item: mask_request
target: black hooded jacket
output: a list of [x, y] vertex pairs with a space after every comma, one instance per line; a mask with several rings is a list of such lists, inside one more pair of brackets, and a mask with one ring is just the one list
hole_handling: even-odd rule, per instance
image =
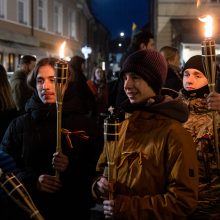
[[[27, 188], [45, 220], [54, 219], [68, 219], [68, 217], [81, 216], [85, 220], [92, 203], [90, 191], [91, 183], [95, 170], [96, 163], [103, 146], [103, 141], [102, 134], [97, 126], [96, 122], [80, 113], [80, 109], [77, 109], [75, 101], [71, 98], [71, 94], [65, 94], [64, 98], [62, 116], [62, 128], [68, 129], [69, 132], [75, 132], [70, 134], [70, 138], [72, 142], [73, 148], [69, 146], [65, 134], [62, 134], [62, 152], [67, 155], [69, 159], [69, 166], [65, 172], [61, 173], [60, 177], [63, 185], [61, 191], [52, 194], [38, 191], [36, 186], [38, 177], [43, 174], [55, 175], [52, 166], [52, 157], [56, 150], [56, 104], [43, 104], [35, 92], [26, 105], [26, 109], [27, 113], [15, 119], [8, 128], [1, 144], [2, 149], [9, 153], [15, 160], [20, 170], [17, 175]], [[86, 131], [84, 136], [78, 131]]]

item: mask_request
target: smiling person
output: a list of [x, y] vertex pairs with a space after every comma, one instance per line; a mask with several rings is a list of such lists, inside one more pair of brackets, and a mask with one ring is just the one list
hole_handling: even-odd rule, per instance
[[[132, 38], [127, 50], [126, 51], [123, 55], [120, 61], [120, 66], [121, 68], [123, 64], [127, 57], [131, 54], [139, 50], [151, 49], [155, 49], [155, 43], [153, 34], [149, 31], [144, 28], [135, 33], [135, 34]], [[120, 109], [121, 105], [121, 103], [127, 99], [127, 97], [124, 91], [123, 86], [123, 81], [119, 78], [117, 84], [118, 82], [117, 88], [114, 106], [115, 107], [118, 109]]]
[[[103, 141], [102, 134], [97, 127], [96, 121], [83, 115], [75, 104], [75, 100], [67, 87], [63, 98], [62, 115], [62, 152], [56, 152], [56, 95], [54, 79], [54, 65], [57, 59], [53, 58], [43, 58], [36, 64], [35, 68], [28, 79], [28, 85], [32, 87], [34, 91], [33, 95], [28, 101], [26, 105], [26, 111], [27, 113], [15, 119], [9, 126], [4, 136], [1, 144], [1, 148], [13, 157], [19, 170], [16, 174], [27, 189], [40, 212], [45, 220], [60, 219], [73, 219], [79, 216], [83, 219], [89, 219], [90, 208], [93, 204], [91, 192], [91, 182], [95, 173], [95, 168]], [[55, 177], [55, 170], [59, 171], [61, 178]]]
[[[197, 156], [199, 164], [199, 202], [196, 210], [191, 217], [190, 220], [205, 220], [220, 219], [220, 215], [219, 211], [220, 207], [220, 173], [217, 167], [217, 158], [218, 156], [214, 145], [213, 130], [213, 123], [212, 110], [220, 111], [220, 94], [213, 92], [210, 93], [208, 85], [208, 80], [206, 77], [201, 55], [195, 55], [186, 62], [183, 69], [183, 88], [181, 91], [184, 101], [188, 106], [190, 113], [188, 121], [184, 123], [184, 127], [190, 132], [196, 144]], [[215, 118], [218, 130], [220, 126], [220, 116], [216, 111], [216, 118]]]
[[119, 139], [114, 158], [116, 171], [113, 200], [109, 200], [107, 196], [111, 188], [107, 179], [102, 175], [107, 164], [107, 158], [105, 150], [101, 155], [96, 167], [97, 171], [100, 175], [94, 183], [92, 188], [94, 197], [103, 200], [104, 215], [108, 219], [116, 219], [137, 220], [144, 219], [148, 220], [159, 219], [167, 220], [186, 219], [189, 214], [194, 210], [197, 204], [198, 184], [198, 171], [195, 147], [191, 135], [183, 128], [182, 123], [186, 121], [188, 117], [188, 112], [187, 107], [177, 96], [176, 100], [169, 96], [163, 96], [161, 90], [166, 78], [167, 70], [167, 64], [163, 56], [158, 51], [148, 49], [138, 51], [130, 55], [126, 60], [122, 67], [121, 76], [124, 82], [124, 89], [128, 99], [123, 108], [126, 113], [125, 120], [119, 124]]

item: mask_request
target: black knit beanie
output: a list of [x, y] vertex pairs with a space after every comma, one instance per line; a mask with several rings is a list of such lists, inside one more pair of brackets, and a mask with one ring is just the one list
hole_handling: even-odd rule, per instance
[[203, 63], [202, 56], [200, 55], [197, 55], [193, 56], [190, 58], [188, 60], [185, 64], [182, 70], [182, 75], [186, 69], [196, 69], [203, 73], [205, 76], [206, 71], [205, 73], [205, 69]]
[[158, 51], [150, 49], [146, 49], [148, 50], [140, 50], [135, 52], [128, 56], [124, 63], [123, 64], [120, 75], [121, 79], [125, 73], [131, 72], [141, 76], [148, 84], [154, 91], [156, 94], [160, 94], [161, 89], [163, 85], [165, 82], [167, 75], [167, 63], [165, 59]]

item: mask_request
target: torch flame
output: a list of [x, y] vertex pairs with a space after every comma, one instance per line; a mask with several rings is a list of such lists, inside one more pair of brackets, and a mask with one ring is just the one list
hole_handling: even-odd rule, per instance
[[66, 43], [66, 41], [65, 41], [61, 44], [60, 49], [59, 55], [62, 60], [64, 57], [64, 50]]
[[199, 17], [199, 19], [201, 22], [205, 22], [205, 27], [204, 25], [205, 31], [205, 37], [210, 38], [208, 37], [212, 37], [213, 27], [213, 18], [209, 15], [208, 15], [204, 17]]

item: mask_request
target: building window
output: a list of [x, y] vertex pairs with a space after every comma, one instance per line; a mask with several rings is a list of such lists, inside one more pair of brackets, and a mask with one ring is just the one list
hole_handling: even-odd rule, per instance
[[69, 36], [75, 38], [76, 40], [76, 15], [75, 11], [70, 11], [69, 14]]
[[27, 26], [28, 22], [28, 17], [29, 13], [28, 0], [18, 0], [18, 22], [24, 24], [26, 24]]
[[8, 56], [8, 70], [6, 71], [10, 72], [14, 72], [15, 68], [15, 54], [11, 53], [9, 53]]
[[0, 0], [0, 18], [5, 18], [6, 16], [6, 0]]
[[58, 34], [62, 34], [63, 22], [63, 9], [61, 4], [57, 2], [55, 2], [54, 7], [54, 32]]
[[48, 29], [47, 28], [47, 0], [38, 0], [38, 7], [37, 11], [38, 15], [38, 28], [44, 30]]

